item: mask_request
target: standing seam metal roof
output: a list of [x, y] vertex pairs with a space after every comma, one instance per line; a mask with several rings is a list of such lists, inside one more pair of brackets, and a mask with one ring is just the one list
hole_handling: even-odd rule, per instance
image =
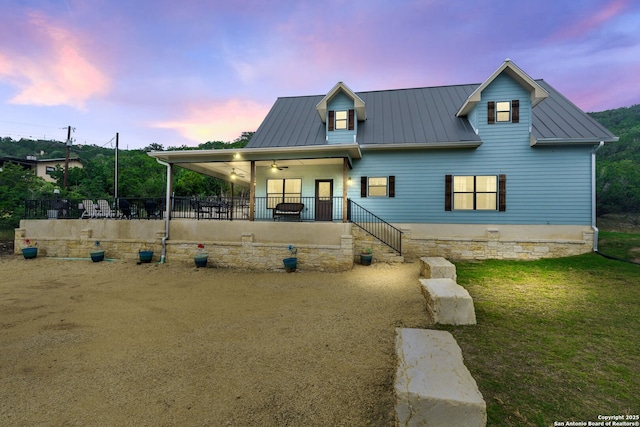
[[[481, 141], [480, 137], [476, 134], [466, 117], [456, 117], [457, 111], [479, 84], [462, 85], [361, 92], [355, 92], [365, 103], [368, 119], [357, 123], [357, 142], [362, 145], [393, 144], [454, 143], [464, 141]], [[293, 147], [327, 145], [325, 127], [316, 111], [316, 106], [325, 95], [314, 96], [288, 97], [278, 98], [246, 148]], [[536, 139], [565, 141], [576, 140], [611, 141], [616, 139], [610, 132], [581, 110], [543, 80], [535, 80], [549, 92], [550, 96], [534, 108], [532, 132]]]

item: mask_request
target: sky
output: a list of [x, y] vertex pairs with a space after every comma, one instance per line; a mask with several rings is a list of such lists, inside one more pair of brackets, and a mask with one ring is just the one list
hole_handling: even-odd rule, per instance
[[356, 92], [405, 88], [482, 83], [508, 58], [534, 79], [544, 79], [584, 111], [591, 112], [640, 104], [640, 0], [625, 0], [235, 0], [0, 0], [0, 137], [64, 140], [71, 125], [73, 143], [114, 147], [117, 132], [120, 149], [140, 149], [156, 143], [166, 147], [196, 146], [207, 141], [233, 141], [246, 131], [255, 131], [278, 97], [326, 94], [340, 80]]

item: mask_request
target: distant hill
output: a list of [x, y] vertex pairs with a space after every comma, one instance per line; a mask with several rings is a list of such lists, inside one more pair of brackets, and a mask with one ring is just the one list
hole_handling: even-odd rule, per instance
[[606, 144], [597, 153], [597, 205], [598, 215], [610, 213], [640, 213], [640, 104], [631, 106], [588, 114], [620, 138], [619, 142]]

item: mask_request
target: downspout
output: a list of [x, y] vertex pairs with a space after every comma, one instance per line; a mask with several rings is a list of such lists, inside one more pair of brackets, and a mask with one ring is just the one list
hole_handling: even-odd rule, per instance
[[171, 167], [169, 163], [164, 162], [157, 158], [156, 159], [157, 162], [167, 167], [167, 183], [166, 187], [165, 212], [165, 234], [162, 238], [162, 249], [160, 263], [164, 263], [166, 258], [166, 241], [169, 237], [169, 228], [171, 201], [170, 189], [171, 187]]
[[594, 232], [593, 251], [598, 253], [598, 239], [599, 231], [596, 225], [596, 152], [604, 145], [604, 141], [600, 141], [599, 145], [592, 150], [591, 163], [592, 183], [592, 228]]

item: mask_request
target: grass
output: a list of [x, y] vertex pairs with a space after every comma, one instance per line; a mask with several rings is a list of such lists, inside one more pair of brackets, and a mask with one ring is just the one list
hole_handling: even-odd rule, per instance
[[[473, 296], [478, 324], [470, 327], [438, 327], [451, 331], [463, 350], [466, 365], [476, 380], [487, 404], [488, 426], [550, 426], [556, 421], [596, 421], [599, 414], [637, 414], [640, 410], [640, 318], [640, 266], [604, 258], [595, 253], [581, 256], [525, 262], [494, 260], [456, 263], [459, 283]], [[612, 233], [606, 236], [610, 245], [624, 245], [630, 240], [629, 236]]]
[[599, 252], [619, 258], [627, 260], [639, 260], [636, 262], [640, 262], [640, 234], [617, 232], [608, 232], [602, 231], [599, 233], [598, 246]]

